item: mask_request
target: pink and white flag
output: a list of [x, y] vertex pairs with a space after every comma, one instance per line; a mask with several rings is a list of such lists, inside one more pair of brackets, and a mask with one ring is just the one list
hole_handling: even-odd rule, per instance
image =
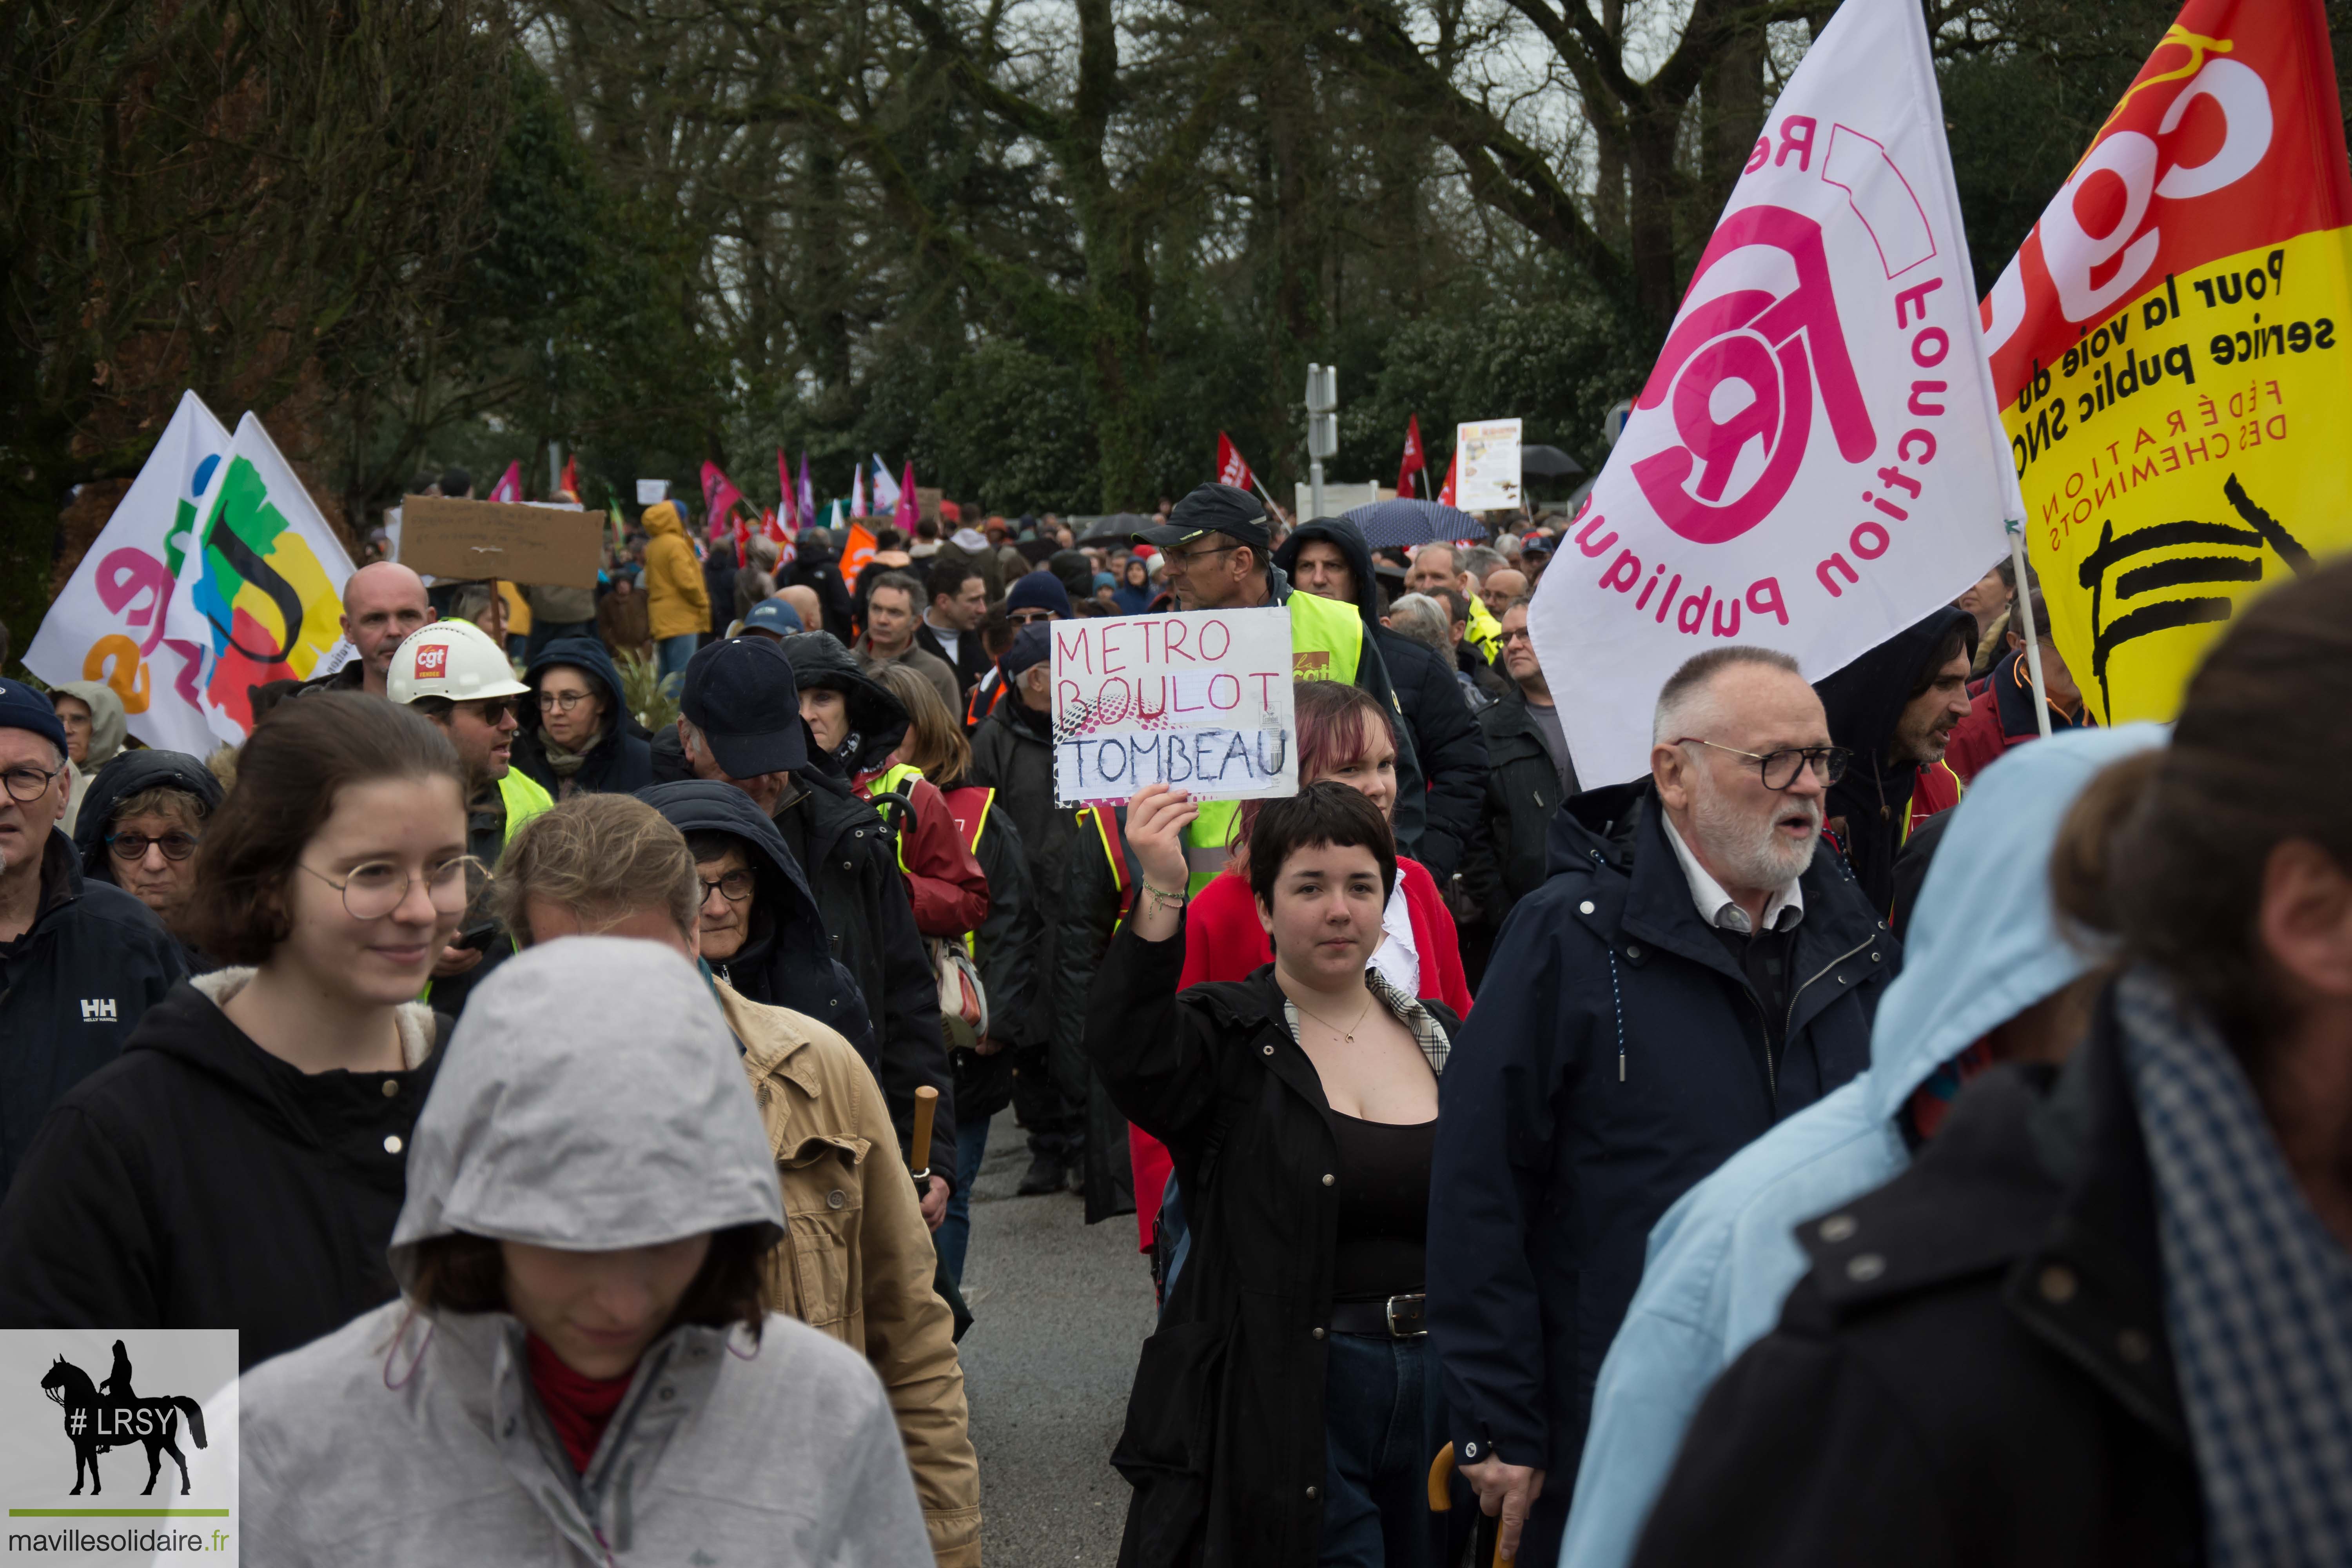
[[1654, 700], [1666, 679], [1691, 656], [1732, 643], [1774, 647], [1796, 657], [1808, 679], [1822, 678], [1964, 590], [2006, 552], [2004, 521], [2022, 515], [2007, 441], [1997, 415], [1927, 35], [1916, 0], [1844, 0], [1777, 101], [1693, 278], [1663, 351], [1601, 476], [1541, 583], [1530, 611], [1535, 647], [1557, 698], [1579, 774], [1588, 787], [1629, 780], [1647, 772]]
[[511, 462], [487, 499], [495, 502], [519, 505], [523, 500], [522, 479], [519, 461]]

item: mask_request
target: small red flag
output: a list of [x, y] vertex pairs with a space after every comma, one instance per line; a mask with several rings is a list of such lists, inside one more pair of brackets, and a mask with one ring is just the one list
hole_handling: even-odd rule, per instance
[[1395, 489], [1399, 498], [1410, 495], [1409, 481], [1413, 474], [1424, 472], [1426, 468], [1426, 457], [1418, 428], [1418, 420], [1416, 414], [1410, 416], [1402, 458]]
[[1454, 506], [1455, 502], [1459, 468], [1459, 449], [1457, 446], [1450, 463], [1448, 474], [1437, 499], [1440, 505]]
[[1249, 466], [1224, 432], [1220, 431], [1218, 437], [1217, 459], [1217, 481], [1235, 488], [1249, 489], [1256, 483]]

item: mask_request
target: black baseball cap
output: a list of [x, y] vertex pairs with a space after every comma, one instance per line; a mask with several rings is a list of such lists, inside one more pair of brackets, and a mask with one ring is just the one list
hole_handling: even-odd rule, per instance
[[1182, 546], [1209, 533], [1225, 534], [1239, 544], [1250, 546], [1263, 562], [1270, 551], [1270, 531], [1264, 508], [1254, 495], [1235, 487], [1212, 482], [1196, 487], [1172, 508], [1167, 523], [1135, 532], [1132, 538], [1163, 549]]
[[732, 778], [744, 779], [772, 773], [799, 771], [807, 765], [805, 734], [793, 668], [780, 643], [770, 637], [738, 636], [708, 646], [694, 654], [684, 673], [679, 712], [701, 732], [719, 767]]

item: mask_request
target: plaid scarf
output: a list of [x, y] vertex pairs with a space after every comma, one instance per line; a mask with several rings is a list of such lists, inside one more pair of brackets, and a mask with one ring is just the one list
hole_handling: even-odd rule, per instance
[[2156, 1188], [2168, 1323], [2203, 1492], [2209, 1561], [2223, 1568], [2352, 1563], [2352, 1258], [2318, 1219], [2295, 1184], [2240, 1065], [2205, 1020], [2179, 1005], [2160, 977], [2138, 969], [2122, 981], [2117, 1009]]

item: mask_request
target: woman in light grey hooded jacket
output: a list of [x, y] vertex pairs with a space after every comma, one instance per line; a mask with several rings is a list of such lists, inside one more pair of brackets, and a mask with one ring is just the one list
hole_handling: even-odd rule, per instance
[[[931, 1560], [925, 1528], [885, 1391], [861, 1357], [817, 1331], [715, 1288], [782, 1235], [783, 1215], [770, 1149], [716, 1002], [691, 963], [654, 943], [582, 936], [531, 948], [505, 964], [473, 995], [414, 1134], [405, 1203], [389, 1253], [405, 1296], [247, 1374], [239, 1391], [244, 1556], [248, 1563], [923, 1564]], [[628, 1382], [588, 1452], [540, 1392], [550, 1345], [571, 1369], [551, 1375]], [[593, 1289], [551, 1297], [549, 1268], [609, 1270]], [[488, 1289], [511, 1310], [466, 1312], [447, 1301]]]

